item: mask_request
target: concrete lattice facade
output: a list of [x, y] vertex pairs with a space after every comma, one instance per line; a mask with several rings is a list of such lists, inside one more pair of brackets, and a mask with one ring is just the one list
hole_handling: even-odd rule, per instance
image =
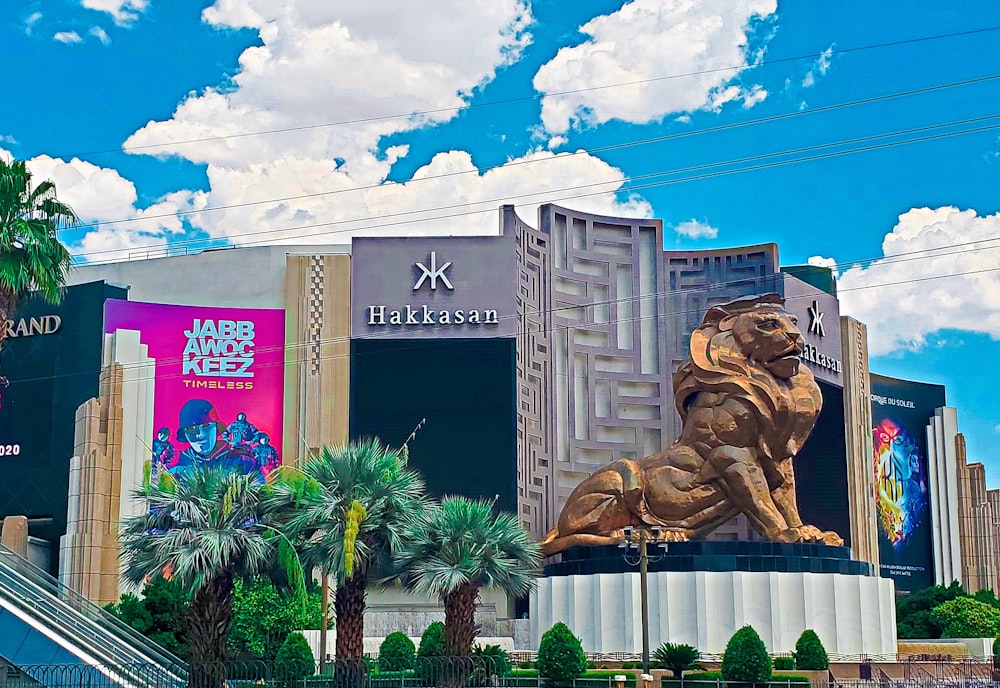
[[660, 449], [672, 400], [665, 381], [663, 341], [658, 335], [658, 301], [662, 230], [660, 222], [641, 220], [630, 221], [576, 213], [549, 204], [539, 209], [540, 227], [537, 231], [517, 219], [512, 209], [505, 209], [504, 220], [516, 234], [519, 265], [518, 304], [520, 328], [518, 359], [519, 417], [519, 501], [523, 524], [538, 537], [554, 523], [565, 501], [577, 484], [594, 470], [614, 460], [644, 456]]
[[[610, 218], [543, 204], [536, 229], [517, 217], [512, 207], [502, 209], [503, 233], [516, 236], [518, 333], [518, 510], [523, 525], [538, 538], [553, 526], [569, 494], [589, 473], [614, 460], [647, 456], [674, 442], [682, 427], [673, 403], [672, 374], [688, 358], [690, 337], [709, 308], [746, 295], [773, 292], [787, 294], [789, 310], [798, 316], [808, 343], [838, 364], [829, 368], [812, 367], [817, 378], [840, 388], [850, 382], [855, 413], [843, 424], [848, 436], [851, 522], [869, 518], [871, 525], [853, 524], [850, 540], [859, 537], [858, 557], [878, 563], [871, 498], [873, 492], [870, 407], [866, 417], [861, 409], [868, 404], [868, 381], [853, 382], [853, 372], [862, 368], [867, 377], [867, 341], [854, 330], [843, 341], [836, 298], [779, 270], [778, 248], [773, 244], [704, 251], [663, 251], [663, 226], [657, 221]], [[712, 539], [746, 540], [758, 537], [741, 515], [711, 534]], [[807, 332], [810, 305], [831, 315], [824, 327]], [[845, 341], [853, 348], [854, 368], [843, 370]]]

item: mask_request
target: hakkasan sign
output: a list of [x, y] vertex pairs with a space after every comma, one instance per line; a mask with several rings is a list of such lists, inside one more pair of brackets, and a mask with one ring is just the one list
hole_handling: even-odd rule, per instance
[[491, 237], [447, 237], [355, 238], [352, 243], [352, 337], [400, 336], [422, 338], [511, 336], [516, 328], [515, 288], [518, 274], [513, 236]]
[[152, 442], [150, 448], [151, 473], [177, 473], [197, 465], [224, 466], [262, 479], [281, 464], [285, 311], [274, 309], [244, 309], [192, 307], [109, 300], [105, 308], [105, 332], [109, 334], [125, 330], [138, 331], [141, 343], [148, 347], [148, 357], [154, 360]]

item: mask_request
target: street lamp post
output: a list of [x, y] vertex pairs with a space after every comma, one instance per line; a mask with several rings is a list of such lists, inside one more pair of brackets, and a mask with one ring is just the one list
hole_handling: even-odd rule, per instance
[[[618, 544], [626, 563], [632, 566], [638, 565], [640, 577], [640, 593], [643, 673], [648, 675], [650, 658], [648, 593], [648, 563], [660, 560], [667, 551], [668, 543], [662, 540], [662, 528], [655, 526], [650, 527], [646, 526], [634, 527], [629, 526], [623, 529], [623, 540]], [[659, 553], [649, 556], [647, 545], [650, 541], [657, 546]]]

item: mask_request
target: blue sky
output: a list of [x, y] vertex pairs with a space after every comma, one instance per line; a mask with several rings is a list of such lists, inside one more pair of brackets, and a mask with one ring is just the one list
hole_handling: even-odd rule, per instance
[[118, 260], [167, 243], [195, 248], [228, 243], [339, 242], [358, 232], [404, 234], [493, 234], [500, 202], [515, 202], [522, 216], [533, 221], [535, 204], [550, 201], [600, 213], [656, 216], [666, 222], [666, 248], [704, 248], [776, 241], [784, 264], [836, 263], [844, 311], [869, 324], [873, 371], [946, 384], [973, 458], [988, 463], [992, 485], [1000, 487], [1000, 405], [995, 394], [1000, 346], [1000, 22], [1000, 5], [993, 3], [731, 0], [600, 0], [353, 2], [322, 0], [47, 0], [4, 3], [0, 11], [0, 54], [8, 100], [0, 120], [0, 148], [27, 161], [38, 175], [52, 178], [88, 224], [66, 237], [81, 261]]

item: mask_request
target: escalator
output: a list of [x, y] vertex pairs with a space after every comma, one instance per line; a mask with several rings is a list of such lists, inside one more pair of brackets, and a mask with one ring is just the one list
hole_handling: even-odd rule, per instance
[[187, 683], [187, 665], [84, 597], [61, 585], [58, 581], [8, 549], [0, 546], [0, 658], [39, 684], [53, 688], [69, 685], [85, 685], [97, 688], [181, 688]]

